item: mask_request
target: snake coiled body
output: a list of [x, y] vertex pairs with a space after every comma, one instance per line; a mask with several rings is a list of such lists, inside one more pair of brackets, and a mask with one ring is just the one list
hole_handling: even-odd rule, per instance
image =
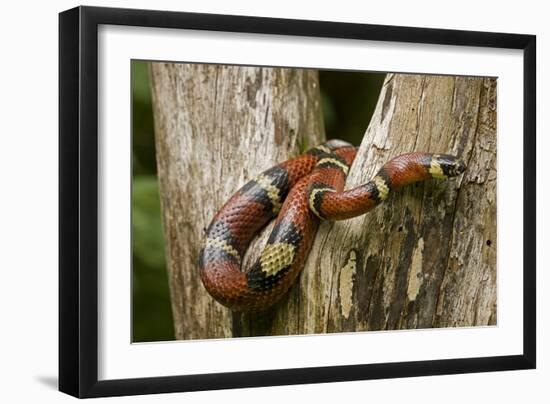
[[[237, 191], [216, 214], [206, 231], [206, 236], [199, 257], [199, 266], [202, 282], [209, 293], [219, 302], [235, 311], [262, 310], [272, 305], [285, 295], [295, 281], [304, 265], [314, 239], [320, 220], [343, 220], [363, 214], [384, 201], [392, 190], [411, 183], [433, 178], [448, 178], [462, 173], [466, 167], [459, 159], [451, 155], [423, 153], [407, 153], [392, 159], [382, 167], [372, 180], [363, 185], [344, 191], [345, 179], [356, 154], [356, 148], [342, 140], [330, 140], [293, 159], [284, 162], [264, 172]], [[253, 237], [275, 216], [275, 225], [266, 245], [259, 258], [247, 273], [241, 271], [241, 261]]]

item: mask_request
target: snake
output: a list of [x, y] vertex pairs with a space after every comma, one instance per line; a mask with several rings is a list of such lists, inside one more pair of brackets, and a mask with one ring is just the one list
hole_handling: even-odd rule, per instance
[[[349, 190], [344, 190], [345, 181], [358, 149], [344, 140], [333, 139], [310, 149], [300, 156], [285, 161], [263, 172], [236, 191], [215, 215], [206, 230], [199, 254], [198, 265], [202, 282], [209, 294], [217, 301], [233, 311], [259, 311], [267, 309], [280, 300], [291, 288], [304, 266], [321, 220], [335, 221], [348, 219], [364, 214], [387, 199], [391, 191], [409, 184], [430, 179], [445, 179], [457, 176], [466, 170], [465, 164], [457, 157], [447, 154], [412, 152], [399, 155], [385, 163], [370, 181]], [[274, 218], [275, 222], [266, 244], [258, 258], [247, 272], [241, 270], [242, 260], [253, 238]]]

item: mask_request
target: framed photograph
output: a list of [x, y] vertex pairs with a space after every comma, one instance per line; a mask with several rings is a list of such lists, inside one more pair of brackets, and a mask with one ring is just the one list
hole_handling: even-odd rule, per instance
[[60, 140], [60, 260], [59, 389], [78, 398], [524, 369], [536, 367], [535, 314], [535, 78], [536, 36], [526, 35], [143, 10], [79, 7], [59, 14]]

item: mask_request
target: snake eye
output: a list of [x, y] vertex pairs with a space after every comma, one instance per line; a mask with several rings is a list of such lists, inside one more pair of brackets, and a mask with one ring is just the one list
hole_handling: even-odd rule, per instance
[[461, 174], [465, 171], [466, 167], [465, 163], [460, 159], [456, 157], [451, 155], [442, 154], [437, 156], [437, 162], [443, 171], [444, 175], [450, 177], [457, 176]]
[[464, 162], [461, 160], [457, 160], [457, 162], [455, 165], [455, 175], [458, 175], [462, 173], [466, 170], [466, 166]]
[[465, 171], [466, 167], [465, 163], [461, 160], [460, 159], [450, 155], [447, 161], [447, 164], [449, 176], [457, 176], [461, 174]]

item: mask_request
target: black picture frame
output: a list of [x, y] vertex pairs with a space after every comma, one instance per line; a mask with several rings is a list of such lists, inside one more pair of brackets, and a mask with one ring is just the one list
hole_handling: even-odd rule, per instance
[[[533, 369], [536, 365], [536, 212], [536, 132], [536, 36], [528, 35], [313, 21], [145, 10], [77, 7], [59, 14], [59, 305], [59, 390], [77, 397], [95, 397], [313, 383], [524, 369]], [[523, 355], [340, 366], [174, 376], [98, 381], [98, 190], [98, 28], [99, 24], [200, 30], [399, 42], [518, 49], [523, 50], [524, 71], [523, 84], [523, 139], [524, 145], [523, 168], [523, 223]]]

